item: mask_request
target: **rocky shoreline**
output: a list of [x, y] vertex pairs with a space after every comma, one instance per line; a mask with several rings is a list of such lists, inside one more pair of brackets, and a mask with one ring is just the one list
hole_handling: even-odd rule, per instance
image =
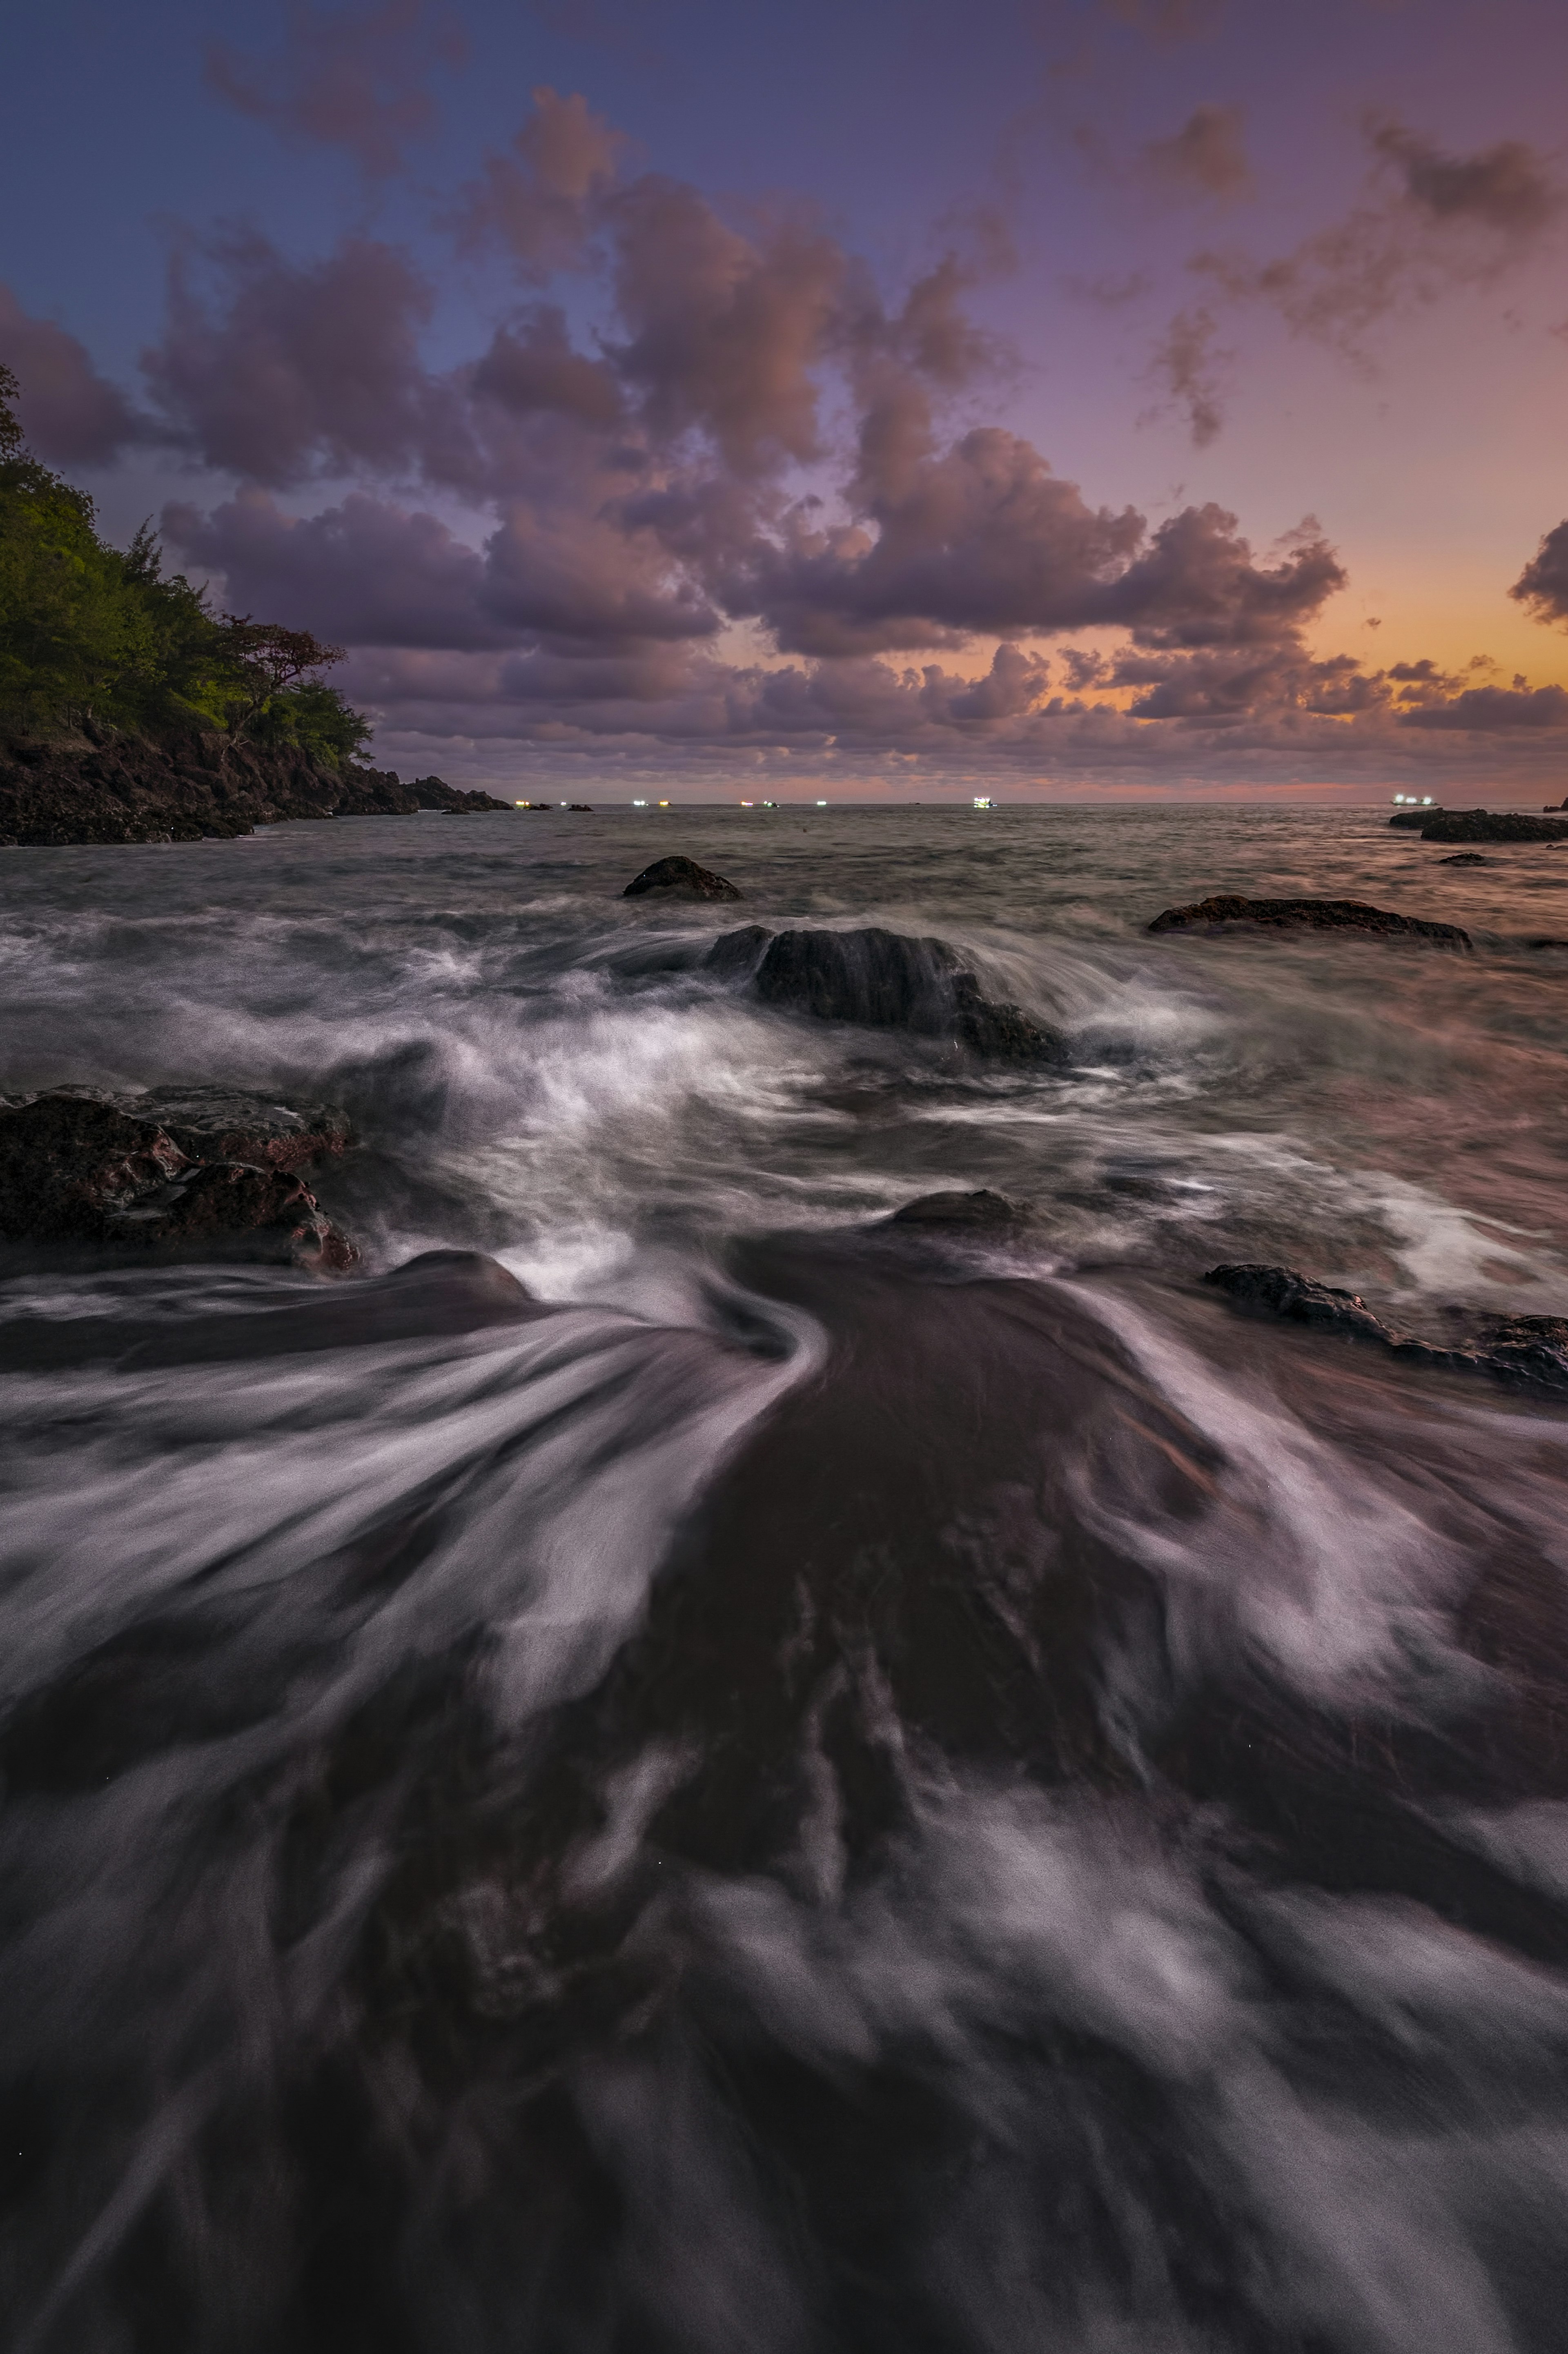
[[268, 750], [209, 730], [162, 744], [96, 728], [89, 735], [52, 742], [0, 744], [0, 847], [150, 843], [232, 838], [282, 822], [353, 816], [414, 815], [426, 809], [454, 814], [512, 811], [513, 804], [480, 791], [462, 791], [432, 776], [405, 784], [396, 773], [352, 764], [334, 767], [313, 762], [293, 750]]

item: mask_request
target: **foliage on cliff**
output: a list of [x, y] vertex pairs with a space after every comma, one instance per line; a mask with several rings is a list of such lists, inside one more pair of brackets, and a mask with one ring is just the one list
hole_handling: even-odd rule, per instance
[[337, 768], [368, 738], [371, 727], [319, 673], [344, 657], [306, 632], [212, 611], [207, 594], [180, 574], [164, 575], [158, 541], [144, 525], [123, 552], [99, 537], [91, 499], [37, 461], [26, 451], [12, 405], [19, 389], [14, 374], [0, 366], [0, 737], [44, 738], [95, 723], [158, 740], [209, 729], [277, 750], [295, 749], [315, 763]]

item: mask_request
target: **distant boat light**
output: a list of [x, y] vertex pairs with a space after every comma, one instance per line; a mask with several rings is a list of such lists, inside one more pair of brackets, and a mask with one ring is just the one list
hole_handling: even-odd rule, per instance
[[992, 807], [992, 800], [990, 796], [974, 797], [973, 803], [974, 809], [978, 811], [990, 811]]
[[826, 808], [829, 804], [825, 799], [819, 799], [815, 805], [820, 808]]
[[644, 808], [649, 805], [645, 800], [633, 800], [631, 806], [638, 808]]

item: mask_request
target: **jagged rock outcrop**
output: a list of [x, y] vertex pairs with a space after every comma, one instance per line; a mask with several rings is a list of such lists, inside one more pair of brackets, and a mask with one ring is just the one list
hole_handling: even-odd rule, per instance
[[1151, 935], [1177, 931], [1214, 930], [1235, 925], [1267, 930], [1348, 930], [1375, 935], [1417, 938], [1465, 950], [1470, 948], [1469, 935], [1459, 926], [1404, 917], [1356, 900], [1248, 898], [1234, 895], [1214, 895], [1203, 900], [1163, 910], [1146, 928]]
[[155, 1103], [71, 1089], [0, 1104], [0, 1233], [7, 1241], [141, 1254], [258, 1257], [337, 1274], [357, 1263], [358, 1251], [324, 1216], [297, 1172], [312, 1160], [344, 1150], [349, 1131], [342, 1115], [318, 1108], [301, 1111], [218, 1091], [203, 1091]]
[[1293, 1268], [1262, 1264], [1233, 1263], [1208, 1269], [1202, 1280], [1224, 1291], [1242, 1307], [1367, 1342], [1407, 1363], [1439, 1369], [1480, 1373], [1517, 1385], [1568, 1394], [1568, 1318], [1526, 1316], [1478, 1319], [1470, 1333], [1448, 1346], [1397, 1331], [1369, 1308], [1361, 1296], [1319, 1283]]
[[1436, 864], [1446, 866], [1483, 867], [1494, 864], [1478, 852], [1460, 852], [1439, 860]]
[[425, 808], [464, 813], [512, 806], [485, 794], [461, 791], [432, 777], [405, 786], [396, 773], [350, 764], [339, 769], [316, 765], [295, 751], [272, 751], [209, 731], [160, 744], [95, 729], [95, 737], [0, 746], [0, 846], [87, 845], [234, 838], [270, 823], [344, 816], [411, 815]]
[[703, 969], [722, 978], [747, 977], [761, 1002], [820, 1019], [947, 1037], [976, 1054], [995, 1059], [1061, 1064], [1069, 1059], [1065, 1041], [1011, 1004], [988, 1000], [950, 944], [935, 938], [911, 938], [877, 928], [844, 932], [794, 928], [776, 935], [755, 925], [721, 937], [709, 950]]
[[626, 886], [621, 896], [629, 899], [652, 894], [710, 901], [739, 901], [744, 896], [733, 883], [686, 856], [673, 855], [658, 860], [643, 870]]
[[1423, 841], [1444, 843], [1542, 843], [1568, 842], [1568, 822], [1516, 811], [1498, 811], [1478, 809], [1466, 811], [1441, 811], [1428, 814], [1420, 831]]
[[1399, 809], [1388, 821], [1391, 827], [1403, 830], [1418, 830], [1434, 818], [1445, 814], [1440, 807]]

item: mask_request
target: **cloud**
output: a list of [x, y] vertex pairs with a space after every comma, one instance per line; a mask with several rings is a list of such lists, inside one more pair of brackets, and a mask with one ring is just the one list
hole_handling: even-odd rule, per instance
[[1455, 289], [1492, 283], [1520, 262], [1562, 211], [1562, 196], [1542, 159], [1523, 143], [1509, 140], [1468, 157], [1446, 155], [1430, 141], [1388, 118], [1374, 118], [1363, 125], [1372, 157], [1368, 196], [1342, 218], [1276, 260], [1261, 263], [1243, 254], [1204, 251], [1190, 266], [1222, 293], [1238, 302], [1266, 302], [1278, 311], [1294, 332], [1319, 338], [1358, 356], [1368, 333], [1387, 315], [1407, 306], [1431, 303]]
[[1414, 728], [1506, 733], [1520, 729], [1559, 729], [1568, 726], [1568, 689], [1552, 684], [1531, 690], [1520, 684], [1511, 690], [1490, 686], [1467, 688], [1448, 699], [1425, 705], [1400, 714], [1400, 725]]
[[1184, 409], [1193, 447], [1205, 448], [1217, 438], [1224, 420], [1220, 367], [1234, 355], [1216, 351], [1217, 323], [1208, 308], [1181, 311], [1171, 321], [1162, 342], [1157, 345], [1147, 372], [1167, 393], [1168, 402]]
[[1241, 107], [1200, 104], [1174, 135], [1147, 143], [1141, 153], [1146, 173], [1167, 191], [1223, 200], [1231, 199], [1251, 193], [1253, 176], [1245, 144]]
[[0, 283], [0, 361], [13, 369], [22, 387], [16, 412], [34, 451], [48, 464], [108, 464], [132, 444], [160, 438], [157, 427], [136, 413], [119, 389], [97, 373], [84, 346], [73, 334], [52, 321], [30, 315], [9, 288]]
[[[404, 255], [382, 242], [349, 238], [318, 265], [296, 268], [255, 232], [235, 232], [198, 251], [177, 251], [170, 266], [165, 334], [142, 359], [153, 393], [172, 424], [207, 464], [274, 487], [296, 482], [319, 470], [397, 469], [410, 463], [431, 425], [418, 336], [432, 308], [432, 292]], [[197, 285], [198, 268], [215, 283], [209, 295]]]
[[342, 146], [371, 177], [387, 177], [400, 169], [408, 145], [430, 129], [436, 116], [429, 82], [437, 65], [460, 65], [466, 55], [466, 40], [455, 17], [419, 0], [384, 0], [362, 8], [327, 8], [315, 0], [290, 0], [281, 49], [265, 62], [246, 57], [223, 41], [207, 44], [203, 78], [207, 91], [252, 119], [266, 122], [290, 142]]
[[513, 629], [483, 612], [484, 558], [429, 512], [409, 512], [358, 493], [307, 519], [288, 514], [264, 490], [249, 487], [206, 515], [185, 502], [165, 505], [161, 520], [162, 534], [187, 565], [222, 574], [228, 608], [271, 620], [284, 617], [329, 642], [396, 647], [503, 648], [516, 642]]
[[1538, 154], [1523, 142], [1506, 140], [1469, 158], [1446, 156], [1435, 144], [1391, 119], [1368, 124], [1368, 133], [1374, 153], [1395, 170], [1405, 200], [1436, 224], [1475, 223], [1506, 237], [1533, 237], [1561, 210], [1562, 196]]
[[1508, 593], [1531, 611], [1532, 617], [1543, 622], [1568, 621], [1568, 522], [1559, 524], [1544, 535], [1538, 549]]
[[[1379, 670], [1308, 642], [1346, 578], [1337, 553], [1311, 518], [1272, 550], [1255, 551], [1233, 514], [1210, 503], [1163, 516], [1090, 500], [1025, 438], [972, 417], [1008, 357], [969, 316], [969, 292], [1006, 255], [982, 221], [893, 293], [810, 211], [783, 206], [727, 217], [697, 190], [654, 173], [625, 177], [622, 143], [582, 101], [543, 90], [503, 161], [515, 180], [477, 182], [453, 222], [460, 242], [499, 238], [526, 286], [472, 355], [431, 368], [421, 348], [436, 291], [405, 252], [365, 236], [304, 263], [240, 232], [175, 254], [165, 330], [144, 366], [168, 431], [239, 485], [210, 508], [172, 505], [164, 527], [186, 561], [220, 573], [232, 606], [302, 624], [354, 649], [344, 684], [379, 713], [383, 755], [451, 766], [445, 746], [532, 778], [705, 762], [804, 760], [892, 776], [903, 761], [954, 776], [1178, 775], [1253, 760], [1260, 776], [1314, 761], [1330, 773], [1438, 774], [1481, 734], [1501, 759], [1543, 761], [1568, 731], [1559, 690], [1480, 685], [1422, 662]], [[1405, 234], [1494, 239], [1536, 233], [1506, 196], [1432, 194], [1428, 154], [1380, 156]], [[1218, 428], [1216, 313], [1198, 307], [1171, 322], [1157, 369], [1201, 440]], [[588, 273], [583, 299], [551, 300], [538, 281], [560, 268]], [[304, 485], [332, 482], [319, 513], [293, 513]], [[1545, 596], [1549, 539], [1520, 588]]]
[[627, 141], [577, 95], [563, 98], [546, 85], [532, 91], [534, 111], [516, 134], [508, 153], [485, 154], [478, 179], [468, 184], [444, 221], [464, 253], [499, 245], [524, 277], [540, 281], [556, 270], [576, 267], [583, 258], [591, 230], [593, 204], [613, 186]]

